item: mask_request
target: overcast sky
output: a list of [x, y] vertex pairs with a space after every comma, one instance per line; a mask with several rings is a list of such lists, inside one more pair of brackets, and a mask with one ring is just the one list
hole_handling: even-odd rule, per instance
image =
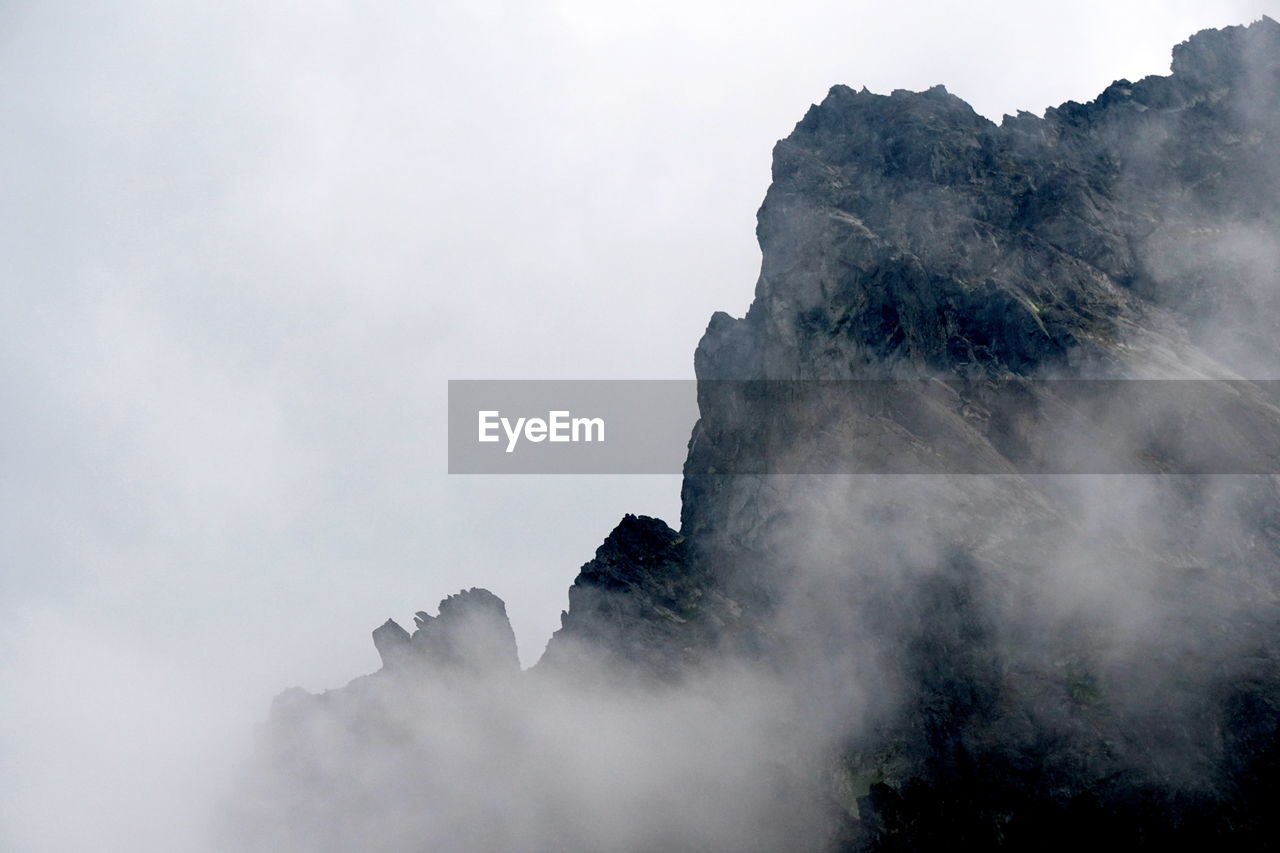
[[561, 0], [557, 2], [60, 3], [0, 3], [0, 158], [5, 178], [0, 198], [0, 507], [0, 849], [176, 850], [276, 692], [290, 685], [331, 688], [379, 665], [368, 632], [391, 615], [403, 623], [457, 589], [481, 584], [506, 599], [526, 665], [535, 661], [557, 621], [573, 576], [625, 511], [678, 519], [677, 477], [450, 478], [445, 472], [445, 381], [450, 378], [689, 378], [694, 347], [712, 311], [745, 312], [759, 264], [753, 218], [769, 182], [770, 149], [835, 82], [884, 92], [943, 84], [988, 117], [1091, 98], [1114, 79], [1167, 72], [1170, 48], [1196, 30], [1278, 14], [1267, 2], [887, 3]]

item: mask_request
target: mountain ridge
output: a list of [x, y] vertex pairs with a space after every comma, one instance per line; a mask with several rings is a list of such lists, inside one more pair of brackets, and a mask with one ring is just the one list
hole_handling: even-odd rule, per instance
[[[770, 423], [737, 391], [717, 392], [714, 380], [960, 378], [979, 383], [1027, 380], [1027, 418], [1051, 402], [1039, 380], [1058, 378], [1262, 378], [1280, 373], [1273, 341], [1280, 319], [1280, 24], [1266, 17], [1250, 26], [1201, 31], [1173, 49], [1172, 74], [1114, 83], [1093, 100], [989, 121], [942, 87], [880, 95], [836, 85], [774, 149], [772, 182], [756, 219], [763, 265], [747, 315], [714, 314], [694, 354], [701, 416], [689, 441], [679, 530], [649, 517], [626, 515], [577, 575], [561, 625], [537, 665], [520, 675], [502, 602], [483, 589], [460, 593], [411, 635], [390, 620], [374, 632], [384, 670], [315, 700], [294, 694], [276, 710], [269, 750], [323, 778], [393, 731], [431, 762], [399, 704], [443, 714], [474, 741], [478, 760], [491, 761], [485, 739], [575, 748], [537, 709], [565, 710], [603, 694], [633, 726], [592, 747], [614, 771], [636, 742], [669, 763], [624, 791], [654, 804], [653, 825], [635, 826], [597, 802], [625, 832], [608, 840], [613, 849], [1062, 849], [1105, 839], [1147, 850], [1187, 841], [1261, 850], [1276, 826], [1265, 805], [1280, 789], [1274, 757], [1280, 750], [1280, 493], [1275, 478], [1126, 479], [714, 476], [753, 442], [822, 459], [875, 439], [928, 441], [928, 431], [856, 406], [836, 423]], [[551, 824], [518, 822], [509, 799], [482, 811], [486, 831], [421, 824], [385, 849], [412, 848], [414, 832], [459, 849], [600, 849], [592, 815], [573, 816], [556, 796], [578, 797], [535, 773], [515, 789], [543, 803]], [[342, 809], [394, 822], [415, 803], [452, 802], [430, 770], [395, 752], [387, 763], [414, 784], [364, 807], [362, 790], [334, 782]], [[353, 731], [332, 763], [328, 743], [305, 735], [314, 726]], [[466, 636], [445, 628], [445, 612], [489, 614]], [[624, 712], [639, 695], [655, 698], [658, 729]], [[459, 663], [475, 647], [500, 664], [459, 677]], [[715, 708], [732, 749], [701, 726]], [[995, 447], [991, 433], [973, 429], [971, 449]], [[672, 732], [689, 734], [682, 752], [662, 751]], [[1113, 426], [1126, 439], [1144, 428], [1129, 417]], [[581, 721], [611, 731], [598, 714]], [[491, 710], [515, 694], [514, 709]]]

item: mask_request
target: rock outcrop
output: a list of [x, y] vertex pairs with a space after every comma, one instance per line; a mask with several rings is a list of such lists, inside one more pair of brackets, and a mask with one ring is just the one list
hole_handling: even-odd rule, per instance
[[[627, 516], [582, 568], [543, 661], [516, 681], [523, 706], [493, 712], [490, 692], [455, 715], [436, 692], [420, 709], [464, 728], [482, 765], [488, 748], [539, 756], [553, 718], [590, 721], [580, 733], [592, 758], [559, 755], [519, 786], [518, 807], [485, 811], [485, 821], [511, 821], [510, 834], [441, 838], [431, 822], [413, 824], [412, 844], [484, 850], [479, 838], [523, 839], [523, 849], [638, 849], [1051, 850], [1106, 843], [1147, 850], [1180, 845], [1265, 850], [1280, 830], [1271, 808], [1280, 790], [1280, 489], [1274, 476], [1047, 477], [1030, 474], [1014, 451], [1048, 419], [1058, 378], [1258, 381], [1280, 374], [1280, 24], [1266, 18], [1249, 26], [1200, 33], [1175, 49], [1171, 76], [1116, 82], [1094, 101], [990, 122], [942, 88], [883, 96], [836, 85], [774, 149], [773, 181], [758, 216], [763, 266], [747, 316], [714, 315], [695, 355], [701, 414], [690, 442], [679, 531], [654, 518]], [[434, 760], [402, 715], [366, 715], [439, 671], [515, 674], [515, 647], [501, 600], [480, 589], [449, 598], [410, 635], [390, 620], [373, 633], [383, 664], [377, 704], [360, 697], [365, 681], [313, 703], [293, 694], [278, 713], [305, 727], [322, 719], [360, 738], [389, 738]], [[894, 380], [906, 378], [961, 379], [979, 389], [1015, 382], [1021, 408], [1003, 422], [972, 399], [939, 397], [933, 422], [882, 405], [810, 424], [774, 419], [721, 380]], [[815, 461], [891, 456], [907, 450], [947, 462], [981, 460], [990, 475], [898, 477], [740, 473], [743, 454]], [[1262, 385], [1240, 393], [1244, 441], [1279, 434], [1280, 410]], [[630, 771], [641, 774], [624, 796], [654, 807], [635, 825], [596, 796]], [[1152, 425], [1144, 414], [1083, 437], [1058, 430], [1051, 441], [1122, 444]], [[1181, 449], [1140, 443], [1151, 471], [1177, 470]], [[607, 714], [572, 715], [612, 689], [624, 697]], [[629, 713], [639, 695], [664, 697], [660, 709]], [[430, 775], [419, 801], [426, 810], [443, 789]], [[362, 809], [359, 791], [343, 793], [344, 814]], [[284, 753], [325, 747], [301, 736]], [[597, 804], [595, 814], [563, 805], [578, 797]], [[562, 785], [576, 771], [584, 781], [569, 797]]]
[[414, 666], [433, 672], [508, 673], [518, 671], [519, 663], [515, 639], [503, 601], [486, 589], [473, 588], [448, 597], [439, 603], [439, 615], [434, 617], [421, 610], [414, 615], [416, 629], [412, 635], [391, 618], [373, 632], [373, 641], [382, 659], [384, 670], [395, 670]]
[[594, 559], [583, 566], [569, 592], [569, 610], [562, 614], [562, 628], [553, 635], [536, 671], [581, 678], [586, 672], [608, 673], [610, 677], [629, 672], [641, 677], [678, 679], [696, 668], [718, 649], [720, 639], [730, 633], [742, 610], [709, 581], [697, 563], [689, 558], [684, 538], [661, 520], [643, 516], [627, 515], [598, 549]]

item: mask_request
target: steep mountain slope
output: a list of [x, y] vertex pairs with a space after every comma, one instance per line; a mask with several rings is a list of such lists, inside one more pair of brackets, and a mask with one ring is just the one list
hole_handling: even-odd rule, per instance
[[[1027, 466], [1027, 447], [1139, 447], [1144, 471], [1178, 471], [1189, 449], [1150, 438], [1165, 424], [1114, 381], [1095, 429], [1060, 422], [1062, 378], [1180, 381], [1194, 399], [1210, 379], [1237, 379], [1209, 427], [1264, 447], [1280, 447], [1280, 411], [1262, 380], [1280, 372], [1280, 25], [1266, 18], [1250, 26], [1203, 32], [1174, 49], [1173, 75], [1113, 83], [1096, 101], [989, 122], [942, 88], [880, 96], [836, 86], [775, 149], [772, 183], [758, 217], [763, 268], [746, 318], [715, 314], [695, 354], [701, 416], [690, 441], [679, 532], [659, 520], [627, 516], [578, 575], [561, 628], [532, 672], [519, 674], [501, 601], [477, 589], [449, 600], [411, 636], [391, 622], [374, 632], [385, 669], [330, 695], [282, 697], [236, 822], [241, 842], [302, 849], [369, 849], [1057, 849], [1104, 841], [1156, 849], [1178, 841], [1264, 850], [1278, 829], [1268, 807], [1280, 790], [1280, 490], [1273, 475], [1051, 476]], [[835, 400], [797, 414], [751, 382], [963, 379], [962, 392], [923, 392], [919, 411], [876, 399]], [[926, 473], [853, 474], [869, 458], [936, 462]]]

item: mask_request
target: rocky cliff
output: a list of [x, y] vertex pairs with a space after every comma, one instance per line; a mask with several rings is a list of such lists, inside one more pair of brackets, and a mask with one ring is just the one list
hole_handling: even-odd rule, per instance
[[[1180, 449], [1149, 443], [1153, 417], [1119, 417], [1090, 432], [1045, 430], [1061, 378], [1250, 382], [1280, 376], [1280, 24], [1269, 20], [1200, 34], [1174, 49], [1172, 75], [1114, 83], [1094, 101], [989, 122], [941, 87], [884, 96], [837, 86], [775, 147], [772, 182], [757, 220], [764, 263], [747, 316], [714, 315], [695, 355], [701, 415], [690, 442], [679, 531], [648, 517], [626, 516], [575, 580], [562, 625], [534, 670], [520, 674], [501, 601], [480, 589], [449, 599], [411, 635], [392, 621], [373, 632], [384, 670], [330, 695], [282, 697], [266, 740], [257, 805], [240, 809], [243, 837], [312, 849], [398, 849], [1047, 850], [1107, 842], [1151, 850], [1187, 842], [1233, 849], [1268, 849], [1278, 829], [1270, 808], [1280, 790], [1280, 489], [1274, 476], [1052, 476], [1031, 472], [1017, 455], [1035, 431], [1055, 446], [1137, 443], [1151, 471], [1178, 470]], [[963, 379], [973, 393], [939, 397], [924, 420], [882, 401], [805, 422], [772, 420], [737, 380], [860, 380]], [[941, 460], [940, 474], [794, 473], [794, 466], [731, 474], [749, 452], [766, 461], [846, 462], [871, 448], [877, 458], [909, 452]], [[1231, 391], [1245, 401], [1219, 427], [1250, 423], [1241, 441], [1272, 442], [1280, 415], [1267, 392]], [[996, 414], [982, 390], [1015, 382], [1017, 411]], [[958, 475], [948, 464], [978, 458], [987, 473]], [[1121, 392], [1107, 411], [1132, 416]]]

